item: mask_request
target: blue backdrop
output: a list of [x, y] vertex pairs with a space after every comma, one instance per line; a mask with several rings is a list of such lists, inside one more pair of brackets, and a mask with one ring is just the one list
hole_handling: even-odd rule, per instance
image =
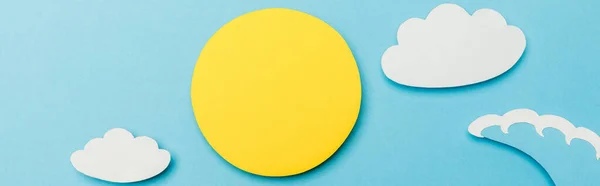
[[[111, 184], [82, 176], [69, 163], [70, 154], [92, 139], [115, 127], [127, 128], [136, 135], [147, 135], [157, 140], [159, 145], [172, 153], [173, 161], [169, 169], [158, 178], [131, 185], [344, 185], [547, 185], [552, 183], [545, 171], [531, 158], [511, 148], [470, 136], [467, 131], [468, 124], [481, 115], [492, 113], [502, 114], [516, 108], [531, 108], [541, 114], [554, 114], [567, 118], [576, 125], [600, 132], [600, 86], [598, 82], [600, 41], [600, 17], [597, 12], [600, 1], [528, 0], [451, 0], [471, 12], [481, 8], [492, 8], [503, 14], [509, 23], [522, 28], [528, 40], [526, 52], [519, 63], [506, 74], [487, 82], [467, 87], [435, 90], [411, 88], [395, 84], [383, 75], [380, 65], [381, 54], [390, 46], [396, 44], [396, 30], [402, 22], [411, 17], [425, 17], [435, 6], [449, 1], [427, 0], [191, 0], [168, 1], [164, 0], [0, 0], [0, 149], [0, 185], [51, 185], [74, 186]], [[285, 7], [307, 12], [324, 20], [344, 36], [355, 55], [361, 74], [364, 89], [362, 110], [354, 130], [342, 148], [327, 162], [305, 174], [284, 178], [264, 178], [240, 171], [220, 158], [206, 142], [196, 124], [191, 107], [189, 92], [191, 78], [196, 60], [205, 42], [225, 23], [246, 12], [269, 7]]]

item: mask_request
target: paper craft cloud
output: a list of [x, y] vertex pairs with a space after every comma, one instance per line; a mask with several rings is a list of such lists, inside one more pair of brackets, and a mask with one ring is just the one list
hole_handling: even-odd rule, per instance
[[442, 4], [432, 10], [426, 19], [412, 18], [402, 23], [397, 32], [397, 38], [398, 44], [387, 49], [383, 55], [381, 63], [383, 71], [388, 78], [398, 83], [409, 86], [428, 88], [439, 88], [463, 86], [482, 82], [498, 76], [507, 71], [516, 64], [525, 50], [526, 42], [523, 32], [517, 27], [508, 25], [501, 14], [491, 9], [480, 9], [471, 15], [458, 5], [452, 4]]
[[96, 138], [91, 140], [85, 145], [84, 150], [79, 150], [73, 153], [70, 159], [76, 170], [88, 176], [111, 182], [126, 183], [141, 181], [151, 178], [159, 174], [168, 167], [171, 159], [169, 152], [158, 148], [156, 141], [149, 137], [144, 136], [138, 137], [134, 137], [129, 131], [119, 128], [115, 128], [106, 132], [103, 138]]

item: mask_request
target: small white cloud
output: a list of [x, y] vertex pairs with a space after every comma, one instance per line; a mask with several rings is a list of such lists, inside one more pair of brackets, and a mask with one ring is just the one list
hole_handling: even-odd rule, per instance
[[104, 138], [96, 138], [91, 140], [85, 145], [84, 150], [79, 150], [73, 153], [70, 159], [76, 170], [88, 176], [111, 182], [126, 183], [141, 181], [151, 178], [159, 174], [166, 169], [170, 162], [171, 158], [169, 152], [158, 148], [156, 141], [149, 137], [144, 136], [138, 137], [134, 137], [129, 131], [119, 128], [114, 128], [105, 133]]
[[558, 130], [564, 134], [566, 142], [569, 146], [573, 139], [580, 139], [588, 142], [596, 149], [596, 158], [600, 158], [600, 137], [595, 132], [583, 127], [576, 127], [566, 119], [555, 115], [538, 115], [535, 111], [528, 109], [516, 109], [506, 113], [502, 116], [491, 114], [485, 115], [478, 118], [469, 125], [468, 130], [470, 134], [478, 137], [483, 138], [482, 131], [487, 128], [494, 126], [500, 126], [502, 132], [507, 134], [510, 126], [519, 123], [527, 123], [533, 125], [537, 133], [541, 136], [543, 136], [543, 130], [547, 128], [553, 128]]
[[488, 80], [502, 74], [515, 65], [525, 50], [526, 42], [523, 32], [517, 27], [508, 25], [501, 14], [491, 9], [479, 9], [472, 16], [457, 4], [442, 4], [432, 10], [425, 20], [418, 18], [410, 18], [400, 26], [397, 33], [398, 44], [387, 49], [383, 55], [381, 65], [386, 76], [390, 79], [401, 84], [414, 87], [435, 88], [454, 87], [472, 84]]

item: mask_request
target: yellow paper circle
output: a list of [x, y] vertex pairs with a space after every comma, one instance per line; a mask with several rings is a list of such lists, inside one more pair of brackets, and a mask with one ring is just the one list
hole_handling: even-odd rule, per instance
[[266, 176], [287, 176], [302, 173], [316, 167], [332, 155], [342, 144], [352, 130], [360, 109], [361, 89], [359, 72], [354, 58], [347, 44], [338, 32], [321, 20], [305, 13], [288, 9], [274, 8], [256, 11], [241, 16], [226, 24], [212, 36], [203, 49], [197, 62], [192, 81], [191, 94], [193, 109], [198, 124], [205, 138], [215, 151], [227, 161], [240, 169], [254, 174]]

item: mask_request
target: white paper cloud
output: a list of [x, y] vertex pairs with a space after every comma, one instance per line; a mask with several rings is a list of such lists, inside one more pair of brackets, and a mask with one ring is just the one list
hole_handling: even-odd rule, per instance
[[121, 183], [127, 183], [145, 180], [153, 177], [159, 174], [166, 169], [170, 162], [171, 158], [169, 152], [158, 148], [156, 141], [151, 138], [144, 136], [134, 138], [134, 136], [127, 130], [119, 128], [114, 128], [105, 133], [104, 138], [96, 138], [91, 140], [85, 145], [84, 150], [78, 150], [71, 155], [71, 161], [76, 170], [88, 176], [107, 181]]
[[381, 65], [386, 76], [390, 79], [401, 84], [414, 87], [435, 88], [454, 87], [472, 84], [488, 80], [502, 74], [515, 65], [525, 50], [526, 42], [523, 32], [517, 27], [508, 25], [502, 15], [492, 9], [479, 9], [472, 16], [457, 4], [442, 4], [432, 10], [425, 20], [418, 18], [410, 18], [400, 26], [397, 33], [398, 44], [387, 49], [383, 55]]
[[541, 136], [543, 136], [543, 130], [547, 128], [553, 128], [558, 130], [564, 134], [565, 136], [566, 143], [570, 145], [571, 141], [576, 138], [586, 141], [592, 145], [596, 151], [596, 158], [600, 158], [600, 137], [595, 132], [583, 127], [576, 127], [570, 122], [564, 118], [554, 115], [544, 115], [540, 116], [534, 111], [527, 109], [516, 109], [506, 113], [502, 116], [491, 114], [482, 116], [478, 118], [469, 125], [468, 130], [472, 135], [483, 138], [481, 132], [485, 129], [492, 126], [500, 126], [502, 131], [507, 134], [510, 126], [519, 123], [527, 123], [533, 125], [537, 133]]

